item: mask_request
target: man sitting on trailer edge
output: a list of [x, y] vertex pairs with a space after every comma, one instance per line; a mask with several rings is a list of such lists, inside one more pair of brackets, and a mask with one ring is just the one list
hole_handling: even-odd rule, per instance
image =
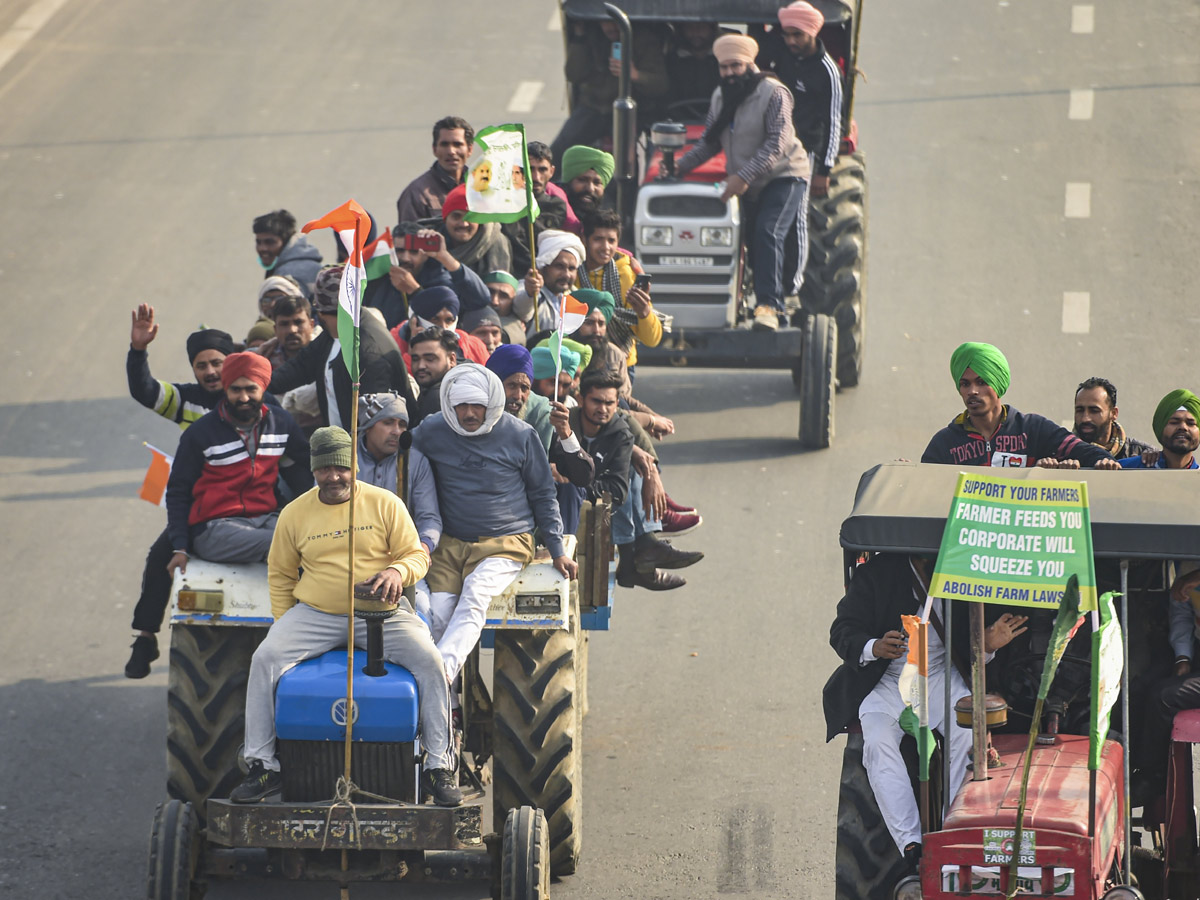
[[[276, 752], [274, 691], [281, 674], [296, 664], [343, 645], [347, 639], [348, 573], [347, 522], [352, 489], [351, 436], [339, 427], [323, 427], [313, 434], [311, 464], [317, 486], [292, 502], [281, 514], [268, 560], [268, 575], [274, 623], [253, 655], [246, 689], [245, 754], [250, 771], [229, 797], [236, 803], [256, 802], [280, 791], [283, 784]], [[425, 753], [424, 768], [431, 795], [438, 806], [460, 806], [463, 797], [455, 782], [449, 746], [449, 697], [441, 659], [423, 621], [403, 607], [383, 623], [383, 658], [408, 669], [418, 684], [421, 740]], [[372, 573], [366, 582], [377, 598], [397, 604], [404, 588], [423, 577], [430, 561], [409, 515], [395, 493], [360, 482], [355, 495], [355, 572]], [[366, 622], [354, 622], [356, 647], [366, 644]]]
[[[826, 683], [822, 694], [829, 741], [857, 718], [862, 726], [864, 766], [884, 821], [901, 855], [915, 873], [921, 854], [922, 838], [920, 814], [900, 745], [904, 733], [899, 720], [905, 708], [898, 684], [908, 649], [900, 615], [920, 615], [926, 602], [931, 566], [927, 559], [883, 552], [856, 569], [830, 629], [830, 643], [843, 662]], [[929, 724], [949, 741], [950, 786], [955, 793], [965, 778], [972, 731], [945, 724], [954, 715], [944, 710], [944, 679], [949, 669], [952, 703], [969, 694], [969, 619], [966, 604], [956, 601], [953, 608], [953, 666], [946, 666], [944, 638], [944, 602], [938, 597], [932, 601], [928, 639], [928, 670]], [[1004, 612], [984, 630], [985, 662], [990, 662], [995, 652], [1024, 632], [1027, 617]]]
[[1024, 468], [1035, 466], [1047, 468], [1076, 468], [1080, 465], [1102, 469], [1117, 469], [1119, 465], [1106, 450], [1083, 441], [1061, 426], [1037, 414], [1023, 414], [1011, 406], [1000, 402], [1010, 385], [1010, 368], [1002, 352], [992, 344], [968, 342], [957, 347], [951, 357], [951, 373], [966, 408], [947, 426], [934, 434], [920, 460], [927, 463]]

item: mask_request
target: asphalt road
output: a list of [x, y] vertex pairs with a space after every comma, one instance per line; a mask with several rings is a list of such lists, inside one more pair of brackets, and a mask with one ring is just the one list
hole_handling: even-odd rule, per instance
[[[992, 340], [1014, 365], [1010, 402], [1060, 419], [1069, 417], [1074, 384], [1096, 373], [1118, 382], [1123, 422], [1146, 437], [1154, 404], [1171, 387], [1196, 386], [1194, 297], [1200, 78], [1198, 5], [1181, 0], [1097, 4], [1090, 15], [1065, 1], [955, 3], [866, 3], [857, 116], [871, 183], [869, 338], [862, 386], [838, 396], [836, 445], [825, 452], [796, 452], [796, 399], [786, 374], [642, 370], [638, 392], [679, 427], [661, 450], [672, 496], [701, 506], [706, 525], [682, 543], [707, 552], [684, 589], [668, 595], [620, 592], [612, 631], [593, 640], [586, 742], [585, 859], [576, 875], [554, 886], [554, 897], [705, 898], [728, 892], [797, 899], [831, 897], [839, 744], [824, 745], [819, 690], [835, 661], [823, 638], [842, 586], [837, 535], [860, 473], [879, 460], [919, 456], [929, 436], [958, 410], [946, 360], [960, 340]], [[241, 334], [251, 323], [259, 272], [249, 226], [254, 215], [281, 206], [313, 218], [353, 195], [389, 223], [398, 190], [429, 163], [429, 125], [451, 112], [480, 125], [524, 118], [531, 136], [549, 141], [562, 117], [561, 34], [547, 27], [551, 2], [422, 4], [0, 0], [0, 197], [0, 277], [8, 347], [0, 357], [0, 528], [0, 896], [108, 900], [141, 894], [150, 817], [164, 793], [165, 665], [139, 683], [121, 676], [143, 557], [164, 516], [134, 497], [147, 461], [142, 440], [170, 449], [177, 432], [129, 399], [122, 370], [130, 308], [147, 301], [158, 308], [163, 330], [150, 355], [156, 375], [185, 379], [184, 336], [201, 322]], [[213, 898], [336, 897], [334, 887], [216, 886]], [[531, 113], [505, 111], [519, 81], [544, 82]], [[409, 891], [405, 896], [484, 897], [482, 889]], [[14, 42], [27, 23], [52, 12], [27, 43]], [[354, 897], [396, 896], [394, 889], [361, 888]]]

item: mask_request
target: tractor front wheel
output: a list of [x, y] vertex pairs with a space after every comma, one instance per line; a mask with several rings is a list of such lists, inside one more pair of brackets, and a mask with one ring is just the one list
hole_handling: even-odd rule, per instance
[[850, 734], [843, 757], [838, 808], [835, 862], [835, 900], [890, 900], [893, 888], [906, 871], [904, 861], [897, 850], [880, 812], [862, 760], [863, 742], [861, 734]]

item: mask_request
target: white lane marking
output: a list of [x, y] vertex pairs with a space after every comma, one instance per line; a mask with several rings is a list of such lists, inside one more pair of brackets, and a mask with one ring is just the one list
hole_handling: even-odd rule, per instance
[[0, 38], [0, 68], [4, 67], [37, 33], [62, 6], [64, 6], [67, 0], [36, 0]]
[[1065, 210], [1064, 214], [1066, 218], [1089, 218], [1091, 214], [1090, 202], [1091, 198], [1091, 183], [1067, 183], [1065, 195]]
[[562, 29], [562, 23], [559, 9], [556, 7], [553, 11], [547, 23], [547, 30], [554, 32], [561, 31]]
[[1069, 334], [1086, 334], [1090, 332], [1090, 292], [1064, 292], [1063, 296], [1062, 317], [1062, 332]]
[[538, 81], [522, 81], [518, 85], [507, 107], [507, 111], [524, 113], [532, 111], [544, 86], [544, 82]]
[[1068, 116], [1069, 120], [1089, 120], [1093, 118], [1094, 98], [1094, 89], [1071, 89], [1070, 94]]
[[1072, 9], [1071, 32], [1077, 34], [1090, 34], [1094, 32], [1094, 5], [1074, 5]]

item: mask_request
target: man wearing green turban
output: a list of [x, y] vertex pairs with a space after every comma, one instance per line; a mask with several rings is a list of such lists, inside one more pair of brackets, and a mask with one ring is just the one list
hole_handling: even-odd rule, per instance
[[[1158, 404], [1153, 417], [1154, 432], [1163, 448], [1152, 468], [1165, 469], [1200, 469], [1194, 453], [1200, 446], [1200, 429], [1197, 424], [1200, 419], [1200, 397], [1185, 389], [1178, 389], [1170, 392]], [[1140, 455], [1119, 461], [1123, 468], [1148, 468]]]
[[605, 190], [615, 171], [615, 161], [613, 156], [607, 152], [586, 146], [571, 146], [563, 155], [561, 163], [561, 179], [571, 208], [580, 219], [600, 208]]
[[999, 399], [1007, 393], [1010, 382], [1010, 370], [1004, 354], [992, 344], [969, 342], [957, 347], [951, 356], [951, 372], [965, 408], [950, 424], [935, 434], [922, 455], [922, 462], [976, 466], [1070, 468], [1086, 467], [1117, 468], [1118, 464], [1106, 450], [1083, 441], [1061, 426], [1037, 414], [1024, 414]]

